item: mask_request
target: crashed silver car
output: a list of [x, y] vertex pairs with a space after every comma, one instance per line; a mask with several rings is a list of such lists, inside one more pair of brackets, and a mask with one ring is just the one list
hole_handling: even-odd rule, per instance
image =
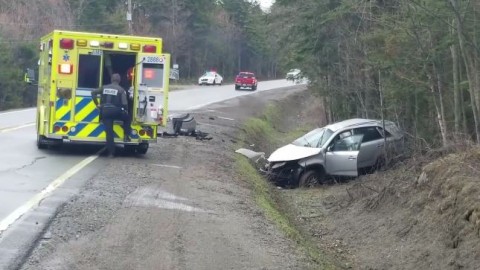
[[403, 133], [392, 121], [385, 121], [385, 132], [382, 120], [360, 119], [350, 119], [322, 127], [313, 130], [289, 144], [274, 151], [267, 160], [266, 171], [269, 179], [278, 185], [285, 186], [309, 186], [319, 183], [324, 183], [328, 176], [346, 176], [353, 177], [358, 176], [360, 169], [373, 169], [383, 166], [386, 160], [385, 153], [389, 155], [397, 155], [403, 151]]

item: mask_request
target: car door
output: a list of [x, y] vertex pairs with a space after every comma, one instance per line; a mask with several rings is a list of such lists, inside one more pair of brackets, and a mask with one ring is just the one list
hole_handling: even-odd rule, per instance
[[325, 168], [326, 172], [330, 175], [345, 176], [358, 176], [358, 170], [357, 159], [362, 141], [363, 135], [359, 134], [354, 134], [350, 131], [347, 132], [343, 132], [337, 135], [333, 140], [327, 149], [325, 156]]
[[358, 168], [364, 168], [372, 166], [376, 164], [378, 158], [382, 155], [384, 144], [384, 138], [378, 130], [376, 126], [371, 126], [367, 127], [354, 128], [354, 134], [358, 134], [363, 135], [363, 138], [358, 157]]

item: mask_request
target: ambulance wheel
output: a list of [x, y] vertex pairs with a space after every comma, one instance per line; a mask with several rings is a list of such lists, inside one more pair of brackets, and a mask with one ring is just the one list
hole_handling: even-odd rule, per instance
[[127, 154], [134, 154], [136, 151], [136, 146], [134, 145], [124, 145], [124, 152]]
[[45, 136], [41, 135], [37, 135], [37, 148], [40, 149], [45, 149], [47, 148], [47, 144], [45, 144], [45, 140], [46, 140]]
[[137, 146], [137, 153], [140, 154], [146, 154], [148, 150], [149, 146], [149, 144], [147, 143], [141, 143], [141, 144]]

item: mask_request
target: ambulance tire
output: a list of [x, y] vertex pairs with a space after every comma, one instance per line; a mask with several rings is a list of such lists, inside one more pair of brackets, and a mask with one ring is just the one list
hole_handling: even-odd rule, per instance
[[40, 149], [46, 149], [48, 146], [45, 142], [46, 139], [45, 136], [41, 135], [37, 135], [37, 148]]
[[147, 143], [141, 143], [141, 144], [137, 146], [137, 152], [138, 154], [142, 154], [142, 155], [147, 153], [149, 146], [149, 144]]
[[134, 154], [135, 154], [137, 147], [134, 145], [124, 145], [124, 152], [129, 155]]

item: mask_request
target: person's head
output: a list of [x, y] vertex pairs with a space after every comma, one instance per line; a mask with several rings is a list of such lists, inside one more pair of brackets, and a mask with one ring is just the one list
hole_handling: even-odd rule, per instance
[[112, 74], [111, 78], [111, 82], [114, 83], [115, 83], [119, 84], [121, 81], [121, 76], [117, 73], [113, 73], [115, 74]]

